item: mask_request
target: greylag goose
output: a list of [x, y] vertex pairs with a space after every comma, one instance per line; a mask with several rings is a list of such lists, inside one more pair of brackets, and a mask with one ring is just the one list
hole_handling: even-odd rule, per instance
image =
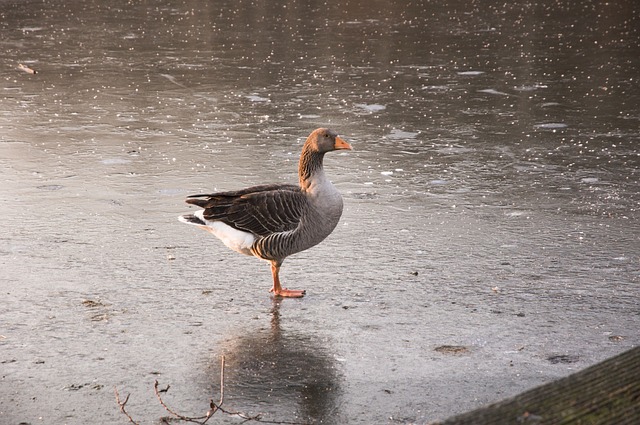
[[311, 133], [303, 146], [298, 167], [299, 185], [285, 184], [260, 185], [240, 190], [188, 196], [185, 202], [204, 208], [194, 213], [180, 216], [180, 221], [197, 226], [212, 233], [231, 249], [246, 255], [252, 255], [270, 262], [273, 282], [270, 292], [279, 297], [303, 297], [306, 291], [282, 288], [279, 278], [280, 267], [286, 257], [310, 248], [324, 240], [334, 229], [338, 223], [343, 209], [342, 197], [325, 174], [322, 161], [326, 152], [353, 148], [332, 130], [320, 128]]

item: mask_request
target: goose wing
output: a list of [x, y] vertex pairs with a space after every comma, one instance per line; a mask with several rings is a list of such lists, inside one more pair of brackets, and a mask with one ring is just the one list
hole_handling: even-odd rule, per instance
[[239, 230], [246, 231], [263, 237], [271, 234], [293, 230], [298, 226], [308, 204], [308, 200], [297, 185], [262, 185], [241, 190], [189, 196], [185, 202], [199, 206], [205, 209], [203, 216], [207, 220], [223, 222]]

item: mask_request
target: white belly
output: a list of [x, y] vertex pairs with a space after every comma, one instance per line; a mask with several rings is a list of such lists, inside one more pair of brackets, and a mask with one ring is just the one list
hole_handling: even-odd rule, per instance
[[200, 226], [214, 235], [223, 242], [226, 246], [235, 251], [247, 255], [252, 255], [251, 248], [255, 240], [255, 238], [253, 234], [235, 229], [227, 224], [217, 221], [210, 221], [203, 218], [203, 211], [199, 211], [194, 214], [199, 217], [207, 226]]

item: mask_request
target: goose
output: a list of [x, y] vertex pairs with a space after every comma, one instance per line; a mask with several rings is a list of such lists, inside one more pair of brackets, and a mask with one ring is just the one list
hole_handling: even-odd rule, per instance
[[325, 128], [318, 128], [310, 134], [303, 146], [298, 166], [299, 184], [273, 184], [259, 185], [239, 190], [187, 196], [186, 203], [203, 208], [194, 213], [181, 215], [179, 221], [194, 225], [213, 234], [232, 250], [270, 262], [273, 282], [271, 292], [277, 297], [301, 298], [305, 295], [305, 290], [294, 290], [283, 288], [279, 278], [280, 267], [287, 257], [315, 246], [326, 238], [337, 226], [343, 210], [343, 201], [341, 195], [325, 174], [323, 163], [325, 153], [337, 150], [352, 150], [351, 145], [338, 136], [335, 131]]

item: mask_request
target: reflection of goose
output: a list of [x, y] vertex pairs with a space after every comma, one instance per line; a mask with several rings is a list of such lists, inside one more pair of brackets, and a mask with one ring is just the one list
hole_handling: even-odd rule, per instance
[[235, 191], [189, 196], [186, 202], [205, 208], [195, 213], [180, 216], [180, 221], [198, 226], [210, 232], [220, 239], [230, 248], [238, 252], [270, 261], [273, 278], [272, 292], [277, 296], [288, 297], [302, 297], [305, 291], [282, 289], [279, 279], [279, 270], [284, 259], [290, 255], [307, 249], [319, 243], [331, 233], [339, 221], [343, 206], [342, 197], [326, 176], [323, 169], [323, 159], [326, 152], [342, 149], [351, 149], [350, 145], [330, 130], [321, 128], [313, 131], [304, 144], [299, 163], [299, 185], [281, 184], [263, 185]]
[[[289, 331], [280, 328], [280, 300], [274, 298], [271, 327], [230, 337], [223, 345], [220, 351], [225, 357], [225, 405], [234, 410], [242, 411], [250, 415], [259, 413], [263, 413], [263, 419], [299, 422], [304, 423], [338, 423], [339, 389], [339, 376], [333, 355], [312, 336]], [[214, 389], [218, 386], [219, 366], [219, 358], [215, 355], [211, 360], [209, 375], [212, 379], [211, 385]]]

